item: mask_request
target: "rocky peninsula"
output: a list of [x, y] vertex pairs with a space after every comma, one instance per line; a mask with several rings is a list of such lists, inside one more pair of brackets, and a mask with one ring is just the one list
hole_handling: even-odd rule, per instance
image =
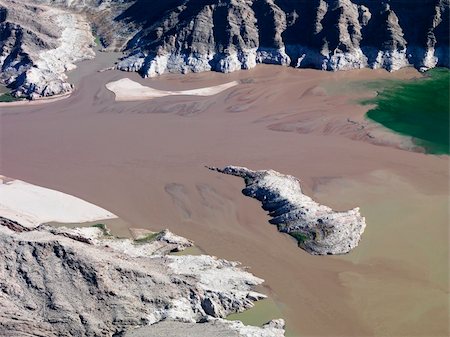
[[344, 254], [349, 252], [357, 246], [366, 227], [365, 218], [361, 216], [358, 208], [342, 212], [337, 212], [326, 206], [319, 204], [302, 192], [300, 180], [290, 175], [284, 175], [273, 170], [252, 171], [244, 167], [227, 166], [222, 169], [211, 167], [209, 169], [222, 173], [243, 178], [246, 186], [242, 191], [244, 195], [254, 198], [260, 201], [264, 210], [268, 211], [271, 218], [270, 223], [276, 225], [279, 231], [291, 235], [297, 240], [300, 247], [311, 254], [318, 255]]
[[95, 54], [92, 48], [95, 43], [91, 26], [85, 16], [56, 6], [45, 6], [38, 1], [34, 2], [26, 1], [0, 0], [0, 80], [13, 90], [14, 96], [32, 99], [70, 93], [74, 88], [67, 80], [66, 72], [76, 68], [75, 63], [82, 60], [94, 58]]
[[[29, 216], [21, 216], [15, 212], [13, 202], [7, 208], [2, 201], [0, 205], [0, 301], [0, 335], [5, 336], [124, 336], [157, 336], [165, 329], [181, 333], [187, 329], [196, 332], [192, 336], [284, 337], [284, 320], [274, 320], [262, 327], [247, 326], [241, 323], [223, 320], [227, 315], [243, 311], [252, 307], [254, 302], [266, 297], [253, 289], [264, 281], [246, 271], [237, 263], [206, 255], [195, 256], [191, 255], [176, 256], [169, 253], [181, 251], [194, 243], [167, 230], [156, 233], [135, 230], [133, 239], [114, 237], [106, 226], [100, 222], [92, 226], [76, 228], [54, 227], [31, 220]], [[39, 204], [45, 204], [43, 190], [55, 201], [55, 196], [59, 197], [63, 205], [67, 198], [60, 197], [62, 193], [36, 187], [41, 192]], [[99, 209], [83, 205], [83, 214], [79, 206], [65, 211], [85, 215]], [[27, 220], [24, 225], [3, 215], [15, 215], [17, 219]], [[3, 194], [14, 197], [15, 190], [3, 188]], [[22, 208], [28, 207], [19, 203]]]

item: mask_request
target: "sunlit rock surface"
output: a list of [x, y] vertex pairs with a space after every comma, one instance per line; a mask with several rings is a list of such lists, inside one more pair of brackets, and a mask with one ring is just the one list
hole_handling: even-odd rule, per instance
[[[166, 231], [134, 241], [112, 237], [106, 228], [91, 227], [74, 229], [54, 228], [44, 225], [34, 227], [25, 227], [14, 221], [0, 217], [0, 303], [0, 336], [116, 336], [132, 332], [134, 328], [145, 327], [148, 332], [145, 336], [154, 335], [151, 325], [163, 321], [165, 326], [173, 324], [180, 328], [184, 322], [199, 331], [201, 327], [194, 327], [198, 322], [218, 326], [226, 335], [276, 337], [284, 335], [284, 322], [274, 321], [262, 328], [245, 326], [240, 323], [229, 323], [222, 319], [228, 314], [242, 311], [253, 306], [253, 302], [266, 296], [251, 290], [263, 281], [244, 270], [236, 263], [205, 255], [199, 256], [171, 256], [166, 253], [188, 247], [192, 242]], [[202, 336], [197, 334], [183, 336]]]
[[272, 218], [270, 222], [278, 227], [279, 231], [290, 234], [297, 239], [299, 247], [312, 254], [318, 255], [335, 254], [343, 254], [347, 253], [357, 246], [366, 226], [365, 219], [361, 216], [358, 208], [343, 212], [338, 212], [318, 203], [303, 193], [298, 179], [289, 175], [284, 175], [273, 170], [253, 171], [243, 167], [228, 166], [224, 168], [209, 168], [218, 172], [243, 178], [246, 186], [243, 190], [243, 194], [261, 201], [263, 209], [267, 211]]

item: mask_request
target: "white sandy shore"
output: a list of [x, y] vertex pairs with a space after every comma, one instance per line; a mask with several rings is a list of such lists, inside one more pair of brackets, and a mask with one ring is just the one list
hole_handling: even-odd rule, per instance
[[34, 227], [40, 224], [50, 222], [73, 223], [78, 223], [108, 219], [117, 218], [115, 215], [97, 206], [76, 197], [57, 191], [34, 185], [18, 180], [8, 180], [0, 175], [0, 216], [19, 222], [22, 226]]
[[238, 80], [219, 85], [183, 91], [167, 91], [155, 89], [143, 85], [128, 78], [124, 78], [117, 81], [107, 83], [106, 88], [111, 91], [114, 92], [116, 101], [128, 101], [147, 100], [161, 97], [178, 95], [197, 96], [213, 96], [239, 84]]

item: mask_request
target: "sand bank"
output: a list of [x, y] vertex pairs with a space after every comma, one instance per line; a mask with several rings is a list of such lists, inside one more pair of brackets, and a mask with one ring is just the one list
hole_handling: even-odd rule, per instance
[[[393, 73], [380, 70], [361, 70], [335, 73], [270, 66], [259, 66], [254, 69], [230, 74], [211, 73], [164, 76], [152, 79], [142, 79], [136, 74], [126, 74], [134, 81], [159, 90], [180, 91], [213, 86], [232, 81], [240, 81], [240, 85], [212, 97], [192, 96], [168, 96], [141, 102], [116, 102], [105, 84], [123, 78], [124, 73], [115, 71], [91, 74], [81, 79], [77, 90], [66, 100], [36, 107], [10, 107], [1, 117], [1, 170], [3, 174], [78, 196], [111, 211], [135, 227], [142, 227], [155, 231], [165, 228], [192, 240], [207, 253], [239, 261], [251, 268], [251, 272], [267, 280], [265, 291], [279, 303], [292, 336], [448, 336], [448, 156], [434, 156], [400, 149], [396, 141], [408, 138], [395, 135], [387, 142], [373, 130], [385, 130], [372, 122], [363, 127], [348, 120], [365, 122], [364, 115], [369, 107], [356, 104], [362, 98], [373, 97], [377, 92], [363, 86], [367, 81], [416, 77], [421, 75], [412, 68]], [[222, 166], [233, 163], [255, 169], [271, 169], [301, 178], [304, 193], [338, 211], [360, 206], [367, 223], [364, 238], [356, 249], [346, 256], [332, 257], [312, 256], [298, 249], [295, 240], [277, 232], [258, 202], [242, 195], [243, 181], [206, 170], [203, 165]]]
[[34, 227], [40, 224], [49, 222], [76, 223], [116, 218], [115, 215], [101, 208], [76, 197], [63, 193], [17, 180], [6, 179], [0, 176], [0, 216], [10, 219], [28, 227]]
[[215, 86], [179, 91], [173, 91], [159, 90], [145, 86], [128, 78], [124, 78], [117, 81], [111, 82], [106, 84], [106, 88], [111, 91], [114, 92], [116, 101], [133, 101], [146, 100], [168, 96], [213, 96], [239, 84], [237, 81], [235, 81]]

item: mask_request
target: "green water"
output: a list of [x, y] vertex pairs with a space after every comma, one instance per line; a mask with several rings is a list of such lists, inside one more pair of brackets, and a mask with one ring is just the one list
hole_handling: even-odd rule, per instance
[[254, 307], [244, 311], [242, 313], [232, 314], [226, 317], [229, 320], [237, 320], [241, 321], [245, 324], [250, 325], [261, 326], [271, 320], [281, 318], [284, 316], [278, 306], [274, 301], [269, 298], [255, 302]]
[[21, 100], [21, 99], [11, 95], [9, 92], [5, 92], [7, 93], [0, 94], [0, 102], [13, 102]]
[[196, 246], [191, 246], [193, 247], [189, 247], [184, 250], [176, 252], [170, 253], [170, 255], [180, 256], [191, 255], [197, 256], [200, 255], [206, 255], [204, 254], [206, 253]]
[[427, 153], [440, 154], [449, 154], [449, 117], [450, 113], [449, 102], [449, 91], [450, 71], [447, 69], [439, 68], [428, 71], [425, 78], [416, 80], [392, 82], [387, 88], [383, 89], [376, 98], [364, 101], [363, 104], [374, 104], [377, 106], [367, 113], [367, 117], [401, 134], [412, 136], [415, 143], [424, 148]]

